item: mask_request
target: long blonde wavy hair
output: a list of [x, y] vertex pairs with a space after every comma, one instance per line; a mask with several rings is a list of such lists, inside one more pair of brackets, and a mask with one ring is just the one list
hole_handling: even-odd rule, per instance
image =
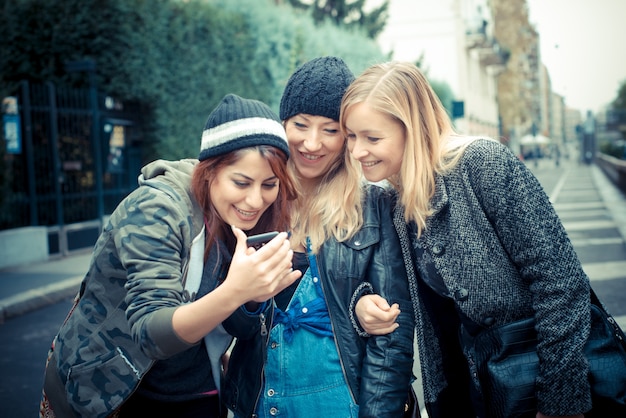
[[300, 192], [295, 202], [295, 209], [292, 213], [292, 235], [290, 240], [304, 244], [306, 237], [310, 238], [313, 252], [317, 252], [324, 241], [331, 237], [341, 242], [350, 239], [361, 227], [363, 223], [362, 210], [363, 193], [360, 169], [347, 151], [344, 138], [343, 151], [332, 165], [330, 169], [320, 180], [313, 190], [304, 190], [298, 182], [298, 173], [291, 158], [288, 163], [288, 167], [296, 181], [296, 187]]
[[405, 221], [416, 221], [419, 237], [426, 226], [426, 219], [433, 213], [429, 203], [435, 192], [435, 179], [437, 175], [445, 173], [456, 165], [466, 146], [476, 138], [460, 136], [455, 133], [448, 114], [422, 72], [413, 63], [392, 61], [371, 66], [355, 79], [344, 94], [340, 112], [340, 124], [344, 136], [346, 131], [345, 120], [352, 106], [365, 102], [375, 110], [392, 117], [403, 126], [406, 139], [400, 171], [388, 180], [399, 192], [399, 201], [404, 208]]

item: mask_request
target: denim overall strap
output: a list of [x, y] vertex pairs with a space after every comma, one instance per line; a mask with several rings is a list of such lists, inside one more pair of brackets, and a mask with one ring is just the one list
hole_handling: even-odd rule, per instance
[[283, 311], [277, 308], [275, 310], [275, 322], [280, 323], [284, 325], [284, 336], [286, 341], [289, 342], [293, 339], [293, 334], [296, 329], [301, 327], [318, 335], [332, 337], [332, 328], [328, 311], [321, 286], [319, 274], [317, 266], [316, 258], [311, 249], [310, 239], [307, 236], [307, 253], [309, 260], [309, 270], [315, 284], [315, 288], [318, 296], [312, 300], [303, 305], [299, 299], [292, 300], [289, 309]]

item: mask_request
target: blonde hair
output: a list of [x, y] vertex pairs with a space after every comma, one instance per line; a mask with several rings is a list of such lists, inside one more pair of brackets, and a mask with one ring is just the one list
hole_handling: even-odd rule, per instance
[[407, 222], [414, 221], [417, 225], [419, 237], [426, 226], [426, 219], [433, 213], [429, 203], [435, 192], [435, 180], [437, 175], [447, 172], [456, 165], [466, 146], [475, 139], [456, 135], [449, 117], [441, 102], [423, 74], [414, 64], [406, 62], [387, 62], [373, 65], [364, 71], [349, 87], [343, 97], [340, 113], [340, 126], [345, 135], [345, 119], [352, 106], [365, 102], [374, 109], [391, 117], [402, 125], [406, 138], [400, 172], [387, 180], [399, 191], [399, 201], [404, 208], [404, 217]]
[[[340, 242], [350, 239], [361, 227], [363, 223], [362, 210], [363, 191], [360, 176], [360, 170], [347, 151], [344, 138], [343, 151], [328, 171], [322, 178], [313, 190], [307, 190], [299, 195], [295, 203], [295, 209], [292, 213], [292, 236], [290, 240], [304, 244], [306, 237], [310, 238], [313, 252], [317, 252], [322, 244], [329, 238], [333, 237]], [[298, 178], [292, 158], [288, 164], [294, 178]], [[304, 190], [298, 185], [298, 190]]]

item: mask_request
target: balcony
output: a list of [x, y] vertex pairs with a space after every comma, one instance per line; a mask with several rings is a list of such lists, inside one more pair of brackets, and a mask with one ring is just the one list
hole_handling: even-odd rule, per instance
[[504, 70], [510, 56], [510, 51], [503, 49], [500, 45], [494, 38], [485, 36], [481, 41], [476, 33], [475, 33], [467, 36], [466, 47], [472, 56], [477, 58], [482, 66], [487, 68], [491, 72], [498, 73]]
[[488, 39], [487, 30], [487, 21], [482, 20], [477, 24], [471, 24], [467, 23], [466, 36], [466, 47], [469, 51], [469, 49], [480, 48], [484, 46]]

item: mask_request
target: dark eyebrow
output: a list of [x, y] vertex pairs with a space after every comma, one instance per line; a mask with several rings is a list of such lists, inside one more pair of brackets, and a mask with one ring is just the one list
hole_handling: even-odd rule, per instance
[[[236, 175], [242, 177], [247, 180], [250, 181], [254, 181], [254, 179], [249, 177], [250, 176], [245, 175], [242, 173], [234, 172], [233, 175]], [[274, 175], [263, 180], [261, 181], [264, 182], [265, 182], [277, 179], [278, 177]]]

